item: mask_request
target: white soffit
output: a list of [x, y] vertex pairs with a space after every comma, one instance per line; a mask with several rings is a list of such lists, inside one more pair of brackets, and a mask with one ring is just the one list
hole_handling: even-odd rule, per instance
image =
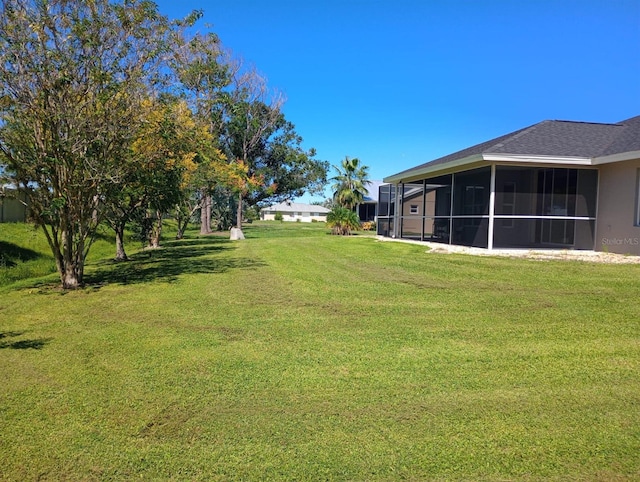
[[410, 170], [384, 178], [383, 181], [386, 183], [397, 183], [408, 180], [413, 180], [421, 178], [425, 175], [441, 171], [445, 171], [454, 168], [477, 162], [483, 161], [482, 155], [476, 155], [478, 154], [468, 157], [434, 165], [427, 165], [420, 168]]
[[[427, 175], [451, 170], [460, 167], [480, 162], [494, 162], [539, 165], [561, 165], [594, 166], [593, 158], [579, 157], [540, 156], [509, 154], [495, 154], [489, 153], [479, 155], [478, 154], [455, 160], [449, 162], [423, 166], [422, 168], [407, 171], [384, 178], [384, 183], [395, 183], [406, 182], [422, 178]], [[640, 158], [640, 151], [638, 155]]]
[[599, 157], [593, 159], [593, 164], [598, 165], [626, 161], [640, 159], [640, 151], [631, 151], [627, 152]]
[[540, 156], [524, 155], [502, 154], [484, 154], [482, 158], [486, 161], [495, 162], [506, 162], [530, 164], [554, 164], [588, 166], [592, 165], [592, 159], [587, 157], [559, 156]]

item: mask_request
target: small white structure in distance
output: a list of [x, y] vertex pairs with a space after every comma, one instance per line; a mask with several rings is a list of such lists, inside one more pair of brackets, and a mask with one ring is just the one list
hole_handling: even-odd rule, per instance
[[275, 220], [277, 213], [281, 213], [283, 221], [291, 221], [312, 222], [313, 220], [321, 222], [326, 222], [327, 213], [331, 210], [319, 205], [312, 205], [301, 203], [297, 203], [286, 201], [281, 203], [269, 206], [261, 209], [260, 216], [262, 220]]

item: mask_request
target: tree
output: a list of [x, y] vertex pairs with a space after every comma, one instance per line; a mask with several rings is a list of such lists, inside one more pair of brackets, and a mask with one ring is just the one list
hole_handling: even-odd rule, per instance
[[356, 158], [350, 159], [349, 157], [345, 157], [340, 166], [333, 166], [338, 174], [331, 179], [336, 182], [333, 184], [334, 200], [340, 205], [352, 210], [359, 204], [363, 202], [364, 197], [368, 192], [366, 185], [370, 184], [368, 169], [368, 166], [361, 165], [360, 160]]
[[142, 197], [147, 219], [145, 224], [149, 229], [149, 247], [159, 247], [163, 216], [180, 204], [190, 192], [190, 184], [198, 170], [203, 166], [219, 160], [215, 157], [218, 152], [211, 148], [212, 139], [207, 129], [198, 123], [186, 102], [168, 94], [155, 99], [149, 99], [143, 105], [145, 122], [141, 125], [131, 149], [132, 165], [136, 170], [138, 190]]
[[[223, 90], [231, 81], [232, 72], [237, 68], [237, 64], [232, 62], [215, 34], [196, 34], [191, 37], [182, 29], [174, 34], [174, 43], [177, 47], [173, 51], [171, 64], [179, 84], [179, 88], [183, 95], [189, 102], [199, 123], [205, 126], [215, 143], [219, 140], [222, 127], [221, 106], [227, 95]], [[196, 206], [186, 208], [188, 201], [176, 211], [182, 219], [188, 220], [196, 210], [200, 208], [201, 234], [211, 234], [211, 219], [213, 206], [212, 193], [219, 184], [215, 178], [215, 169], [210, 169], [206, 162], [200, 165], [192, 181], [199, 183], [189, 199], [198, 201]]]
[[42, 228], [55, 259], [63, 288], [77, 288], [83, 283], [84, 263], [103, 212], [102, 207], [108, 184], [120, 181], [119, 163], [127, 154], [140, 119], [140, 106], [160, 72], [162, 55], [166, 50], [165, 34], [172, 28], [165, 17], [159, 14], [154, 3], [143, 0], [129, 0], [121, 4], [112, 4], [107, 0], [94, 0], [87, 2], [60, 0], [0, 0], [0, 159], [11, 182], [27, 195], [33, 220]]
[[[201, 234], [211, 233], [211, 221], [214, 211], [220, 216], [217, 225], [226, 225], [227, 206], [236, 205], [235, 225], [241, 227], [246, 204], [253, 206], [264, 200], [300, 196], [306, 191], [321, 190], [325, 183], [328, 164], [314, 159], [315, 151], [304, 151], [301, 147], [302, 138], [295, 133], [294, 125], [288, 122], [280, 110], [285, 100], [278, 93], [269, 91], [265, 79], [253, 69], [245, 69], [240, 61], [234, 60], [215, 34], [197, 34], [191, 37], [185, 29], [175, 33], [177, 47], [171, 59], [178, 83], [178, 87], [190, 104], [200, 122], [205, 124], [214, 138], [220, 141], [219, 146], [227, 158], [228, 170], [208, 179], [200, 177], [202, 182], [197, 196], [201, 213]], [[222, 201], [225, 192], [230, 192], [236, 200]]]
[[302, 138], [296, 133], [294, 125], [286, 119], [281, 110], [284, 100], [278, 93], [269, 93], [264, 79], [255, 70], [243, 73], [238, 73], [234, 76], [233, 89], [229, 94], [222, 114], [223, 126], [222, 144], [230, 161], [246, 171], [246, 177], [239, 176], [234, 188], [237, 198], [236, 226], [241, 229], [245, 202], [251, 207], [266, 201], [276, 201], [300, 196], [306, 192], [321, 192], [326, 182], [326, 176], [329, 164], [315, 159], [315, 149], [306, 151], [301, 148]]
[[247, 197], [248, 202], [251, 206], [267, 202], [271, 203], [299, 197], [306, 193], [315, 194], [321, 194], [326, 184], [327, 172], [329, 168], [328, 162], [315, 159], [316, 151], [312, 149], [305, 151], [302, 147], [302, 137], [297, 134], [294, 125], [283, 117], [277, 126], [277, 131], [268, 142], [264, 154], [256, 159], [253, 168], [254, 173], [263, 180], [262, 184], [252, 191]]
[[224, 128], [222, 137], [227, 156], [231, 163], [238, 165], [242, 170], [246, 170], [246, 178], [239, 177], [234, 187], [237, 198], [236, 227], [241, 230], [243, 215], [243, 200], [250, 192], [252, 186], [258, 186], [261, 182], [253, 168], [258, 159], [264, 155], [269, 139], [277, 130], [278, 123], [284, 118], [280, 110], [285, 100], [279, 95], [269, 93], [264, 79], [255, 71], [241, 73], [237, 71], [233, 77], [232, 89], [222, 107], [221, 116]]
[[[224, 169], [226, 159], [220, 150], [210, 144], [199, 151], [188, 169], [184, 171], [182, 178], [182, 186], [179, 199], [174, 210], [174, 216], [178, 225], [176, 238], [181, 240], [189, 222], [199, 209], [201, 212], [201, 234], [209, 234], [211, 230], [211, 221], [214, 204], [212, 194], [215, 190], [217, 172]], [[207, 131], [203, 138], [209, 136]]]

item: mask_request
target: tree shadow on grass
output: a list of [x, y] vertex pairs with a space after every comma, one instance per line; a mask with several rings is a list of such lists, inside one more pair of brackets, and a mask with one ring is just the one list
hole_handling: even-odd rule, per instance
[[31, 261], [42, 256], [38, 253], [29, 249], [21, 247], [13, 243], [2, 241], [0, 241], [0, 266], [12, 267], [17, 265], [17, 261]]
[[217, 238], [213, 236], [204, 238], [195, 238], [189, 239], [173, 240], [163, 241], [162, 246], [165, 248], [177, 248], [197, 246], [217, 246], [229, 248], [234, 246], [229, 242], [227, 238]]
[[253, 269], [266, 265], [261, 261], [246, 257], [232, 257], [229, 253], [237, 248], [227, 240], [210, 238], [206, 239], [191, 239], [165, 242], [160, 249], [148, 249], [135, 254], [126, 262], [104, 261], [97, 264], [97, 269], [88, 272], [85, 276], [86, 285], [96, 288], [106, 284], [120, 284], [125, 285], [155, 281], [174, 282], [182, 275], [189, 274], [216, 274], [223, 273], [232, 269]]
[[18, 337], [24, 334], [24, 332], [0, 332], [0, 349], [31, 349], [40, 350], [51, 341], [51, 338], [44, 338], [21, 340], [14, 341], [4, 340], [6, 338], [13, 338]]

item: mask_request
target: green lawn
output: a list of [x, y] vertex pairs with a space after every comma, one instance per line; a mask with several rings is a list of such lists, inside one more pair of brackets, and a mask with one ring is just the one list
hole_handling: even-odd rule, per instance
[[[417, 245], [381, 242], [369, 236], [333, 237], [323, 224], [275, 223], [247, 225], [245, 241], [232, 242], [221, 236], [199, 237], [192, 231], [184, 241], [165, 240], [163, 250], [133, 252], [133, 262], [116, 264], [109, 260], [111, 246], [106, 238], [89, 263], [87, 289], [66, 293], [55, 288], [55, 276], [4, 283], [0, 287], [0, 479], [5, 480], [477, 480], [640, 480], [640, 266], [434, 254]], [[0, 225], [0, 246], [23, 246], [25, 232]], [[29, 250], [47, 256], [36, 233]]]

